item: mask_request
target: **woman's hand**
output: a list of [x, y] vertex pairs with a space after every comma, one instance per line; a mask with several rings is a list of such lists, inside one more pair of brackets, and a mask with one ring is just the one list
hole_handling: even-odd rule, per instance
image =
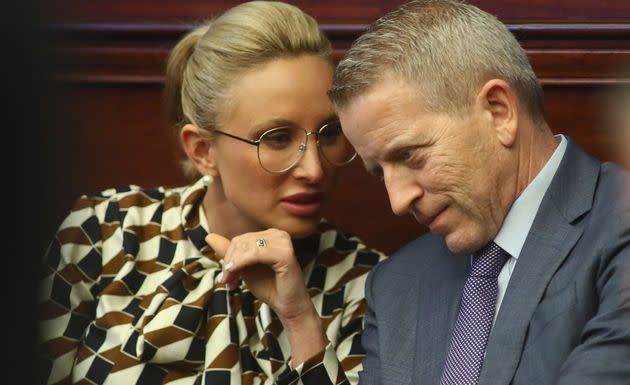
[[269, 229], [264, 231], [248, 233], [234, 237], [231, 241], [217, 234], [210, 233], [206, 238], [207, 243], [212, 247], [217, 255], [222, 258], [223, 268], [222, 282], [226, 283], [229, 289], [235, 287], [238, 280], [242, 277], [249, 288], [258, 299], [268, 304], [281, 318], [290, 319], [298, 317], [310, 310], [312, 303], [306, 288], [302, 271], [295, 255], [290, 236], [286, 232], [275, 229]]
[[231, 241], [217, 234], [211, 233], [205, 239], [223, 262], [222, 282], [227, 284], [228, 288], [234, 288], [239, 278], [243, 278], [249, 290], [260, 300], [268, 304], [277, 314], [285, 329], [292, 349], [292, 365], [296, 366], [325, 348], [327, 340], [322, 329], [321, 322], [306, 288], [302, 270], [297, 260], [289, 234], [276, 228], [263, 231], [243, 234], [233, 238]]

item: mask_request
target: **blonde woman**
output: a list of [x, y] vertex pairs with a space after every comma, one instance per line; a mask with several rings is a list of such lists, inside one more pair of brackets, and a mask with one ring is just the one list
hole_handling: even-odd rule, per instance
[[364, 283], [368, 271], [385, 256], [322, 220], [322, 210], [332, 196], [337, 169], [353, 160], [356, 154], [343, 135], [326, 93], [332, 79], [331, 45], [312, 18], [295, 7], [281, 2], [253, 2], [239, 5], [188, 34], [174, 47], [168, 62], [165, 93], [186, 159], [182, 166], [193, 182], [185, 187], [148, 189], [133, 186], [80, 197], [59, 229], [46, 256], [46, 274], [41, 283], [42, 299], [41, 341], [46, 355], [47, 383], [140, 384], [292, 384], [356, 383], [363, 353], [360, 344], [364, 308]]

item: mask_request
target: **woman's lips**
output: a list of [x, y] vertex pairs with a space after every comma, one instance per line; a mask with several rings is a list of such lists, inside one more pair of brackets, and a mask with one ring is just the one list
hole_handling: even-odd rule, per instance
[[325, 199], [325, 194], [320, 192], [306, 192], [304, 193], [299, 193], [284, 197], [281, 201], [281, 206], [288, 212], [293, 215], [306, 217], [315, 215], [320, 213]]

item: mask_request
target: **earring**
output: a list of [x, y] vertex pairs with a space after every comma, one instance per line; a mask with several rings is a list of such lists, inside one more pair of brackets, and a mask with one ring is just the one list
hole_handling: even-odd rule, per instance
[[213, 183], [213, 177], [209, 175], [206, 175], [202, 177], [202, 183], [206, 186], [208, 186]]

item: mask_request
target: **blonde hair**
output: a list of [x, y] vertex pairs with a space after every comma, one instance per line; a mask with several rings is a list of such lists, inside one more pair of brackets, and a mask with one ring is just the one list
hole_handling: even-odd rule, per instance
[[[277, 58], [297, 57], [303, 54], [318, 55], [332, 64], [332, 51], [330, 42], [320, 29], [316, 21], [296, 7], [282, 2], [270, 1], [251, 1], [231, 8], [220, 16], [204, 23], [186, 35], [178, 42], [169, 55], [166, 71], [164, 94], [167, 113], [177, 132], [185, 125], [191, 123], [209, 133], [218, 126], [217, 119], [228, 96], [227, 95], [234, 80], [251, 68]], [[188, 158], [182, 161], [183, 172], [187, 177], [196, 178], [200, 176]]]
[[332, 86], [328, 93], [336, 109], [342, 109], [355, 97], [364, 92], [384, 78], [383, 74], [391, 74], [411, 83], [418, 91], [429, 111], [460, 114], [467, 110], [481, 85], [493, 78], [499, 78], [507, 82], [536, 121], [543, 121], [543, 92], [525, 52], [511, 33], [498, 19], [474, 6], [455, 0], [417, 0], [405, 4], [376, 21], [366, 32], [356, 40], [336, 68]]

